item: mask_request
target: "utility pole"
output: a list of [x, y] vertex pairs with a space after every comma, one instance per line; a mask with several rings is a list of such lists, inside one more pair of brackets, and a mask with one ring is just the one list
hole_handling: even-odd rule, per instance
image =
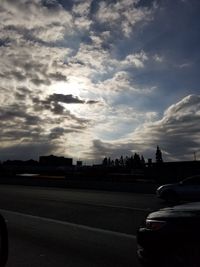
[[194, 152], [194, 161], [196, 161], [196, 152]]

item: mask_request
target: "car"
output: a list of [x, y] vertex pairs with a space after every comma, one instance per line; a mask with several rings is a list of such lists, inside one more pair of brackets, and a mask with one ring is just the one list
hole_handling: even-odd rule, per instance
[[177, 183], [171, 184], [166, 184], [159, 187], [156, 191], [156, 193], [157, 197], [163, 199], [167, 201], [172, 201], [187, 200], [185, 201], [192, 200], [200, 200], [200, 175], [196, 175], [196, 176], [189, 177]]
[[137, 232], [137, 254], [140, 261], [144, 266], [175, 267], [189, 267], [200, 266], [200, 202], [192, 202], [165, 208], [159, 210], [151, 213], [148, 215], [145, 221], [140, 227]]

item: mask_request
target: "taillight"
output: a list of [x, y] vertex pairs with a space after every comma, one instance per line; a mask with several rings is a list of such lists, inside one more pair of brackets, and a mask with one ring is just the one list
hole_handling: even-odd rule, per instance
[[165, 221], [155, 220], [150, 219], [146, 219], [146, 228], [150, 230], [158, 230], [162, 228], [166, 223]]

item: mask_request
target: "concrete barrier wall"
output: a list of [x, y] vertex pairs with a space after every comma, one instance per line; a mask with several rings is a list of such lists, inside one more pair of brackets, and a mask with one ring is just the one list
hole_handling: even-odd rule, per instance
[[135, 182], [116, 182], [94, 181], [81, 181], [75, 180], [77, 181], [54, 178], [50, 178], [24, 177], [0, 177], [0, 184], [13, 184], [17, 185], [36, 186], [52, 187], [69, 188], [83, 189], [100, 190], [116, 191], [140, 193], [154, 194], [158, 185], [157, 185], [153, 183], [135, 181]]

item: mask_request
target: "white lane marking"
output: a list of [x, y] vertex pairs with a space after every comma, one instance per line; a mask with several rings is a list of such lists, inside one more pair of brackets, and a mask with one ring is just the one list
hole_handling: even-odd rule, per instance
[[36, 220], [40, 220], [44, 222], [54, 223], [76, 228], [93, 232], [97, 232], [106, 234], [110, 234], [113, 235], [130, 239], [136, 239], [136, 237], [137, 236], [124, 233], [113, 231], [102, 229], [94, 227], [87, 226], [79, 224], [72, 223], [64, 221], [48, 218], [32, 215], [22, 213], [14, 211], [4, 210], [5, 209], [0, 209], [0, 211], [6, 218], [6, 214], [11, 215], [20, 216], [31, 219]]
[[145, 208], [147, 209], [140, 208], [136, 208], [128, 206], [114, 205], [106, 204], [90, 203], [83, 203], [86, 204], [90, 205], [99, 206], [113, 208], [130, 209], [128, 210], [141, 211], [150, 212], [153, 210], [150, 208]]

